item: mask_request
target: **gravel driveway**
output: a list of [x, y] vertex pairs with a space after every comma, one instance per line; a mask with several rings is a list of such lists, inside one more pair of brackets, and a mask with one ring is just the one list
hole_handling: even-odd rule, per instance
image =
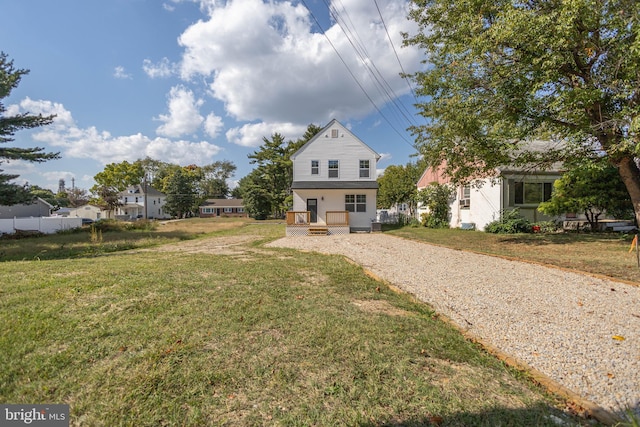
[[573, 392], [613, 413], [622, 414], [630, 407], [640, 416], [640, 287], [539, 265], [444, 248], [377, 233], [339, 236], [286, 237], [273, 242], [268, 246], [285, 247], [346, 256], [376, 275], [432, 306], [436, 311], [450, 318], [458, 327], [540, 372]]

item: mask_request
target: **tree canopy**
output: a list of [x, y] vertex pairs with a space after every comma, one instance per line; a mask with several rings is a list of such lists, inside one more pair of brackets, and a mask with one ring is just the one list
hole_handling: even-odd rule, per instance
[[[542, 165], [579, 156], [594, 159], [604, 158], [616, 167], [632, 199], [637, 217], [640, 210], [640, 172], [636, 162], [640, 148], [640, 3], [636, 0], [478, 0], [474, 1], [442, 0], [413, 0], [410, 18], [420, 26], [417, 34], [405, 34], [405, 44], [425, 49], [425, 69], [413, 75], [419, 95], [425, 99], [418, 107], [428, 123], [412, 128], [422, 153], [432, 166], [446, 164], [446, 173], [458, 182], [491, 172], [499, 165], [536, 163]], [[522, 149], [527, 140], [535, 139], [561, 142], [556, 148], [542, 152], [528, 152]]]
[[[0, 52], [0, 144], [11, 142], [15, 133], [23, 129], [30, 129], [50, 124], [55, 116], [34, 115], [27, 113], [17, 114], [10, 117], [5, 114], [7, 110], [1, 100], [9, 96], [20, 83], [22, 76], [28, 74], [28, 70], [14, 68], [13, 62], [4, 52]], [[46, 153], [42, 147], [27, 148], [13, 147], [0, 147], [0, 165], [6, 162], [19, 160], [38, 163], [59, 158], [59, 153]], [[27, 186], [21, 186], [11, 182], [20, 175], [10, 174], [4, 174], [0, 168], [0, 205], [9, 205], [28, 201], [33, 197], [29, 192]]]
[[559, 215], [567, 213], [584, 213], [592, 230], [597, 230], [600, 217], [606, 213], [617, 218], [624, 218], [629, 216], [633, 211], [629, 196], [616, 168], [603, 162], [580, 165], [569, 170], [559, 179], [555, 181], [551, 199], [540, 204], [538, 208], [542, 213], [549, 215]]
[[103, 171], [93, 176], [97, 184], [90, 190], [97, 198], [96, 203], [107, 206], [111, 211], [119, 205], [118, 194], [130, 186], [137, 185], [149, 185], [167, 195], [168, 211], [177, 216], [190, 216], [206, 198], [225, 198], [231, 193], [228, 181], [236, 170], [236, 166], [230, 161], [217, 161], [211, 164], [202, 166], [194, 165], [181, 166], [148, 158], [139, 159], [132, 163], [125, 161], [106, 165]]
[[416, 184], [424, 170], [424, 162], [410, 163], [403, 165], [392, 165], [387, 167], [382, 176], [378, 177], [377, 181], [379, 186], [377, 198], [377, 208], [388, 208], [401, 203], [408, 203], [410, 214], [414, 211], [416, 204], [416, 199], [417, 189]]

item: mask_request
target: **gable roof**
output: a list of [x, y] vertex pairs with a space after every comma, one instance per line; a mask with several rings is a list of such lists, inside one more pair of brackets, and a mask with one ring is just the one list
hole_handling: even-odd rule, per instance
[[213, 206], [223, 208], [225, 207], [230, 208], [243, 207], [243, 199], [207, 199], [199, 206]]
[[[540, 175], [554, 175], [561, 174], [564, 170], [564, 165], [560, 162], [556, 162], [545, 168], [541, 168], [534, 164], [517, 166], [511, 165], [503, 165], [495, 168], [495, 177], [505, 174]], [[435, 168], [429, 166], [424, 171], [417, 183], [417, 188], [423, 188], [434, 182], [441, 184], [446, 184], [452, 182], [451, 178], [444, 174], [444, 170], [447, 164], [444, 160], [440, 165]], [[535, 140], [526, 140], [518, 152], [528, 151], [534, 153], [543, 153], [550, 150], [554, 150], [562, 147], [565, 143], [561, 141]], [[492, 178], [491, 174], [475, 177], [470, 177], [469, 180]]]
[[[126, 190], [119, 193], [119, 195], [123, 196], [127, 196], [131, 194], [138, 194], [143, 195], [145, 194], [144, 189], [144, 185], [137, 185], [129, 186]], [[165, 194], [157, 190], [150, 185], [146, 185], [147, 192], [147, 196], [158, 197], [166, 196]]]
[[379, 160], [381, 156], [374, 150], [370, 147], [338, 121], [336, 119], [332, 119], [324, 128], [308, 141], [291, 156], [292, 161], [309, 146], [321, 138], [324, 138], [329, 129], [335, 125], [339, 126], [343, 131], [352, 137], [361, 144], [367, 149], [375, 156], [376, 160]]

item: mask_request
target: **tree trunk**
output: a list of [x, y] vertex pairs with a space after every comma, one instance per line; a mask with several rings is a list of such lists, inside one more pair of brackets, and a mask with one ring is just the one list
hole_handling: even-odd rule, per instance
[[619, 173], [622, 180], [626, 187], [632, 202], [635, 214], [636, 224], [639, 224], [640, 214], [640, 171], [633, 157], [623, 157], [618, 163]]

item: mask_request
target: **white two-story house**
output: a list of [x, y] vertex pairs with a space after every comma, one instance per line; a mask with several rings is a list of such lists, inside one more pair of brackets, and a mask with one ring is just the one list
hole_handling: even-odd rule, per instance
[[291, 157], [293, 164], [293, 209], [287, 215], [287, 235], [326, 234], [344, 234], [354, 231], [370, 231], [372, 222], [376, 216], [376, 199], [377, 193], [376, 166], [380, 156], [339, 122], [334, 119], [295, 153]]
[[145, 186], [141, 185], [136, 185], [128, 187], [125, 191], [118, 193], [120, 205], [116, 210], [116, 218], [124, 220], [147, 219], [167, 219], [172, 216], [163, 210], [166, 200], [165, 194], [148, 185], [147, 184], [145, 193]]

